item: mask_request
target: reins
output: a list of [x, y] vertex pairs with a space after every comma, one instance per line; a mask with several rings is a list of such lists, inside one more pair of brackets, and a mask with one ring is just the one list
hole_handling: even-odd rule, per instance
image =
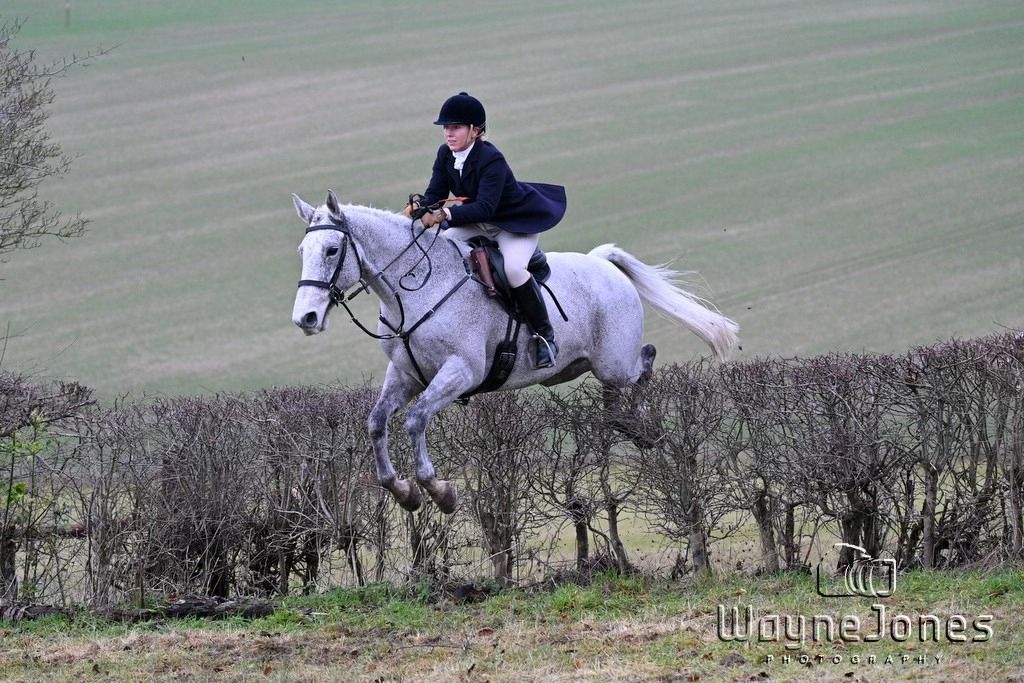
[[[423, 254], [408, 272], [399, 279], [399, 288], [407, 292], [419, 291], [429, 280], [432, 273], [432, 264], [429, 253], [440, 235], [440, 230], [436, 231], [434, 238], [426, 248], [418, 240], [426, 232], [427, 228], [415, 233], [415, 218], [410, 227], [413, 239], [391, 261], [369, 278], [360, 277], [357, 288], [349, 295], [337, 285], [350, 243], [361, 275], [363, 271], [363, 263], [346, 217], [338, 221], [332, 219], [331, 223], [308, 226], [305, 233], [323, 230], [332, 230], [342, 234], [343, 238], [339, 260], [329, 280], [300, 280], [297, 287], [310, 286], [326, 290], [329, 298], [328, 312], [331, 306], [339, 305], [345, 309], [353, 323], [370, 337], [380, 340], [401, 339], [420, 382], [426, 387], [429, 383], [414, 356], [411, 346], [411, 334], [424, 323], [467, 282], [472, 278], [472, 273], [455, 244], [451, 243], [466, 270], [465, 275], [418, 320], [406, 329], [406, 313], [400, 291], [387, 279], [385, 271], [392, 266], [415, 245]], [[348, 305], [350, 301], [360, 294], [367, 291], [378, 280], [390, 290], [397, 303], [400, 318], [397, 324], [393, 324], [381, 313], [378, 320], [392, 332], [384, 335], [373, 332], [361, 323]], [[402, 282], [406, 277], [414, 276], [415, 270], [425, 258], [429, 267], [423, 281], [417, 287], [407, 287]]]

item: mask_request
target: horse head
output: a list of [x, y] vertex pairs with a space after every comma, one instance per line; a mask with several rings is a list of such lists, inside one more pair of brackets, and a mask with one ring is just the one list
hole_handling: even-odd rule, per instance
[[292, 320], [307, 335], [316, 334], [326, 329], [329, 310], [338, 301], [344, 291], [360, 279], [360, 263], [350, 233], [348, 219], [342, 211], [336, 195], [332, 189], [327, 195], [325, 203], [319, 207], [309, 205], [294, 193], [292, 197], [297, 213], [306, 225], [305, 235], [298, 249], [302, 262], [302, 274], [293, 308]]

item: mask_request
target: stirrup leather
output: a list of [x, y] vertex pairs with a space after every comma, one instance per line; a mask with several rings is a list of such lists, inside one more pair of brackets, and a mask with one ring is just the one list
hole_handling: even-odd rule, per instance
[[477, 273], [484, 287], [485, 294], [490, 298], [498, 297], [499, 294], [496, 288], [488, 257], [487, 250], [482, 247], [476, 247], [471, 250], [470, 257], [473, 272]]

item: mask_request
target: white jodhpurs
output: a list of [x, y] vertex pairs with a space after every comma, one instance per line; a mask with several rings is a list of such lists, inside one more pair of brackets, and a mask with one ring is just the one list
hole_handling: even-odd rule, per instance
[[511, 287], [518, 287], [526, 283], [531, 277], [527, 267], [531, 258], [539, 243], [539, 234], [524, 234], [507, 232], [492, 224], [486, 223], [476, 223], [447, 229], [445, 235], [451, 239], [466, 241], [472, 237], [483, 236], [497, 242], [504, 260], [504, 271]]

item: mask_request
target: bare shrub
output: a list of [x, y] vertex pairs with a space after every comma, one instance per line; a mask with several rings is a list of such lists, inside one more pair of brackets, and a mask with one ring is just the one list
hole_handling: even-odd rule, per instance
[[639, 451], [640, 483], [645, 492], [645, 514], [650, 524], [673, 542], [685, 542], [686, 554], [681, 555], [673, 574], [689, 571], [699, 574], [711, 574], [710, 542], [712, 537], [725, 538], [741, 523], [735, 501], [731, 499], [720, 469], [721, 456], [717, 439], [724, 415], [724, 399], [709, 363], [668, 366], [655, 372], [650, 382], [643, 390], [640, 403], [650, 414], [650, 421], [658, 426], [653, 447]]
[[361, 554], [363, 545], [370, 542], [366, 524], [375, 486], [372, 482], [365, 423], [373, 399], [368, 387], [335, 390], [305, 387], [268, 391], [254, 398], [251, 419], [259, 426], [263, 446], [259, 495], [267, 504], [260, 519], [252, 527], [247, 548], [248, 583], [262, 592], [288, 594], [290, 575], [299, 572], [303, 592], [314, 590], [320, 580], [321, 565], [336, 549], [342, 551], [355, 583], [361, 585], [367, 582]]
[[179, 593], [200, 593], [221, 597], [229, 596], [234, 586], [234, 563], [247, 540], [252, 519], [264, 517], [269, 500], [254, 494], [258, 486], [260, 444], [255, 440], [243, 398], [219, 395], [204, 398], [158, 399], [151, 404], [150, 448], [154, 457], [159, 459], [158, 487], [150, 511], [154, 516], [153, 537], [159, 540], [148, 559], [149, 573], [160, 591]]
[[914, 409], [912, 427], [918, 442], [924, 500], [921, 511], [921, 563], [927, 567], [956, 565], [977, 560], [987, 553], [1002, 517], [997, 502], [1001, 486], [1000, 465], [1010, 464], [1016, 478], [1016, 461], [1000, 456], [1015, 448], [1019, 412], [1020, 388], [1013, 377], [1018, 371], [1015, 343], [1010, 336], [1001, 342], [991, 338], [949, 342], [944, 344], [913, 349], [907, 359], [907, 387], [911, 394], [910, 402]]
[[722, 447], [721, 470], [733, 497], [742, 508], [749, 511], [758, 529], [762, 570], [774, 573], [782, 568], [795, 569], [803, 565], [801, 542], [803, 535], [801, 512], [805, 514], [809, 501], [797, 477], [799, 448], [794, 442], [789, 420], [796, 398], [788, 379], [788, 365], [780, 359], [760, 359], [721, 366], [719, 380], [727, 401], [725, 409], [728, 417], [719, 436]]
[[65, 441], [75, 467], [66, 471], [66, 490], [72, 506], [71, 515], [80, 522], [84, 537], [85, 573], [84, 598], [93, 608], [108, 609], [132, 594], [139, 605], [146, 603], [147, 562], [154, 547], [156, 527], [152, 506], [156, 499], [154, 484], [160, 472], [149, 448], [145, 407], [117, 400], [109, 409], [95, 411], [76, 422], [74, 431]]
[[[437, 421], [445, 448], [462, 466], [461, 489], [479, 525], [483, 547], [492, 566], [493, 577], [501, 586], [513, 583], [516, 564], [523, 558], [519, 552], [524, 534], [537, 517], [534, 510], [535, 503], [530, 493], [530, 457], [543, 449], [547, 438], [543, 415], [543, 402], [535, 392], [503, 393], [478, 395], [465, 407], [454, 407], [444, 412]], [[451, 472], [452, 462], [446, 465]]]
[[1024, 333], [1018, 332], [1005, 334], [990, 340], [987, 368], [991, 378], [995, 403], [993, 414], [993, 441], [1003, 481], [1001, 488], [1001, 508], [1004, 512], [1004, 531], [1001, 539], [1012, 559], [1020, 560], [1024, 555]]
[[[862, 547], [873, 556], [879, 556], [886, 540], [886, 519], [893, 505], [893, 474], [906, 454], [897, 436], [901, 427], [894, 414], [893, 359], [883, 356], [828, 355], [810, 359], [790, 366], [788, 376], [796, 397], [788, 421], [799, 460], [799, 480], [808, 498], [824, 518], [837, 523], [839, 535], [845, 543]], [[839, 567], [853, 562], [853, 550], [846, 546], [840, 553]]]
[[[59, 558], [43, 550], [55, 548], [51, 539], [56, 534], [71, 534], [70, 521], [63, 517], [65, 479], [60, 473], [71, 465], [64, 451], [58, 451], [58, 432], [77, 415], [92, 403], [91, 392], [75, 383], [36, 383], [21, 375], [0, 370], [0, 602], [9, 602], [48, 594], [50, 580], [60, 580], [59, 568], [43, 567], [42, 563], [58, 562]], [[19, 580], [18, 553], [22, 556]]]
[[[542, 423], [548, 426], [549, 432], [545, 447], [530, 456], [529, 476], [531, 489], [538, 500], [537, 509], [544, 521], [555, 524], [555, 530], [549, 535], [552, 542], [556, 541], [563, 524], [571, 524], [574, 533], [576, 570], [585, 572], [595, 563], [602, 565], [609, 560], [622, 573], [632, 568], [619, 532], [619, 519], [637, 486], [638, 471], [632, 458], [624, 457], [625, 438], [613, 429], [613, 419], [621, 416], [608, 413], [602, 387], [596, 382], [584, 382], [569, 393], [550, 392], [547, 397]], [[591, 537], [596, 547], [591, 551]], [[600, 529], [602, 520], [606, 531]]]
[[[576, 576], [598, 565], [631, 569], [618, 527], [621, 511], [635, 511], [681, 552], [673, 572], [711, 573], [710, 547], [753, 518], [760, 542], [760, 565], [766, 571], [804, 566], [820, 533], [831, 533], [875, 556], [891, 550], [902, 566], [942, 567], [1019, 558], [1024, 554], [1024, 334], [1012, 333], [918, 348], [902, 356], [834, 355], [787, 361], [768, 359], [718, 366], [700, 363], [664, 367], [609, 414], [603, 386], [586, 381], [569, 391], [486, 394], [444, 412], [427, 433], [438, 467], [457, 479], [465, 504], [453, 516], [442, 515], [430, 501], [416, 513], [401, 512], [375, 481], [366, 420], [375, 396], [372, 388], [282, 388], [255, 394], [113, 402], [101, 409], [79, 385], [38, 383], [0, 372], [0, 600], [79, 602], [107, 610], [128, 599], [143, 605], [154, 595], [312, 592], [347, 583], [400, 579], [448, 585], [477, 571], [480, 547], [497, 583], [510, 585], [556, 551], [563, 528], [573, 528]], [[412, 466], [408, 440], [394, 439], [395, 463]], [[637, 446], [615, 430], [631, 422]]]

